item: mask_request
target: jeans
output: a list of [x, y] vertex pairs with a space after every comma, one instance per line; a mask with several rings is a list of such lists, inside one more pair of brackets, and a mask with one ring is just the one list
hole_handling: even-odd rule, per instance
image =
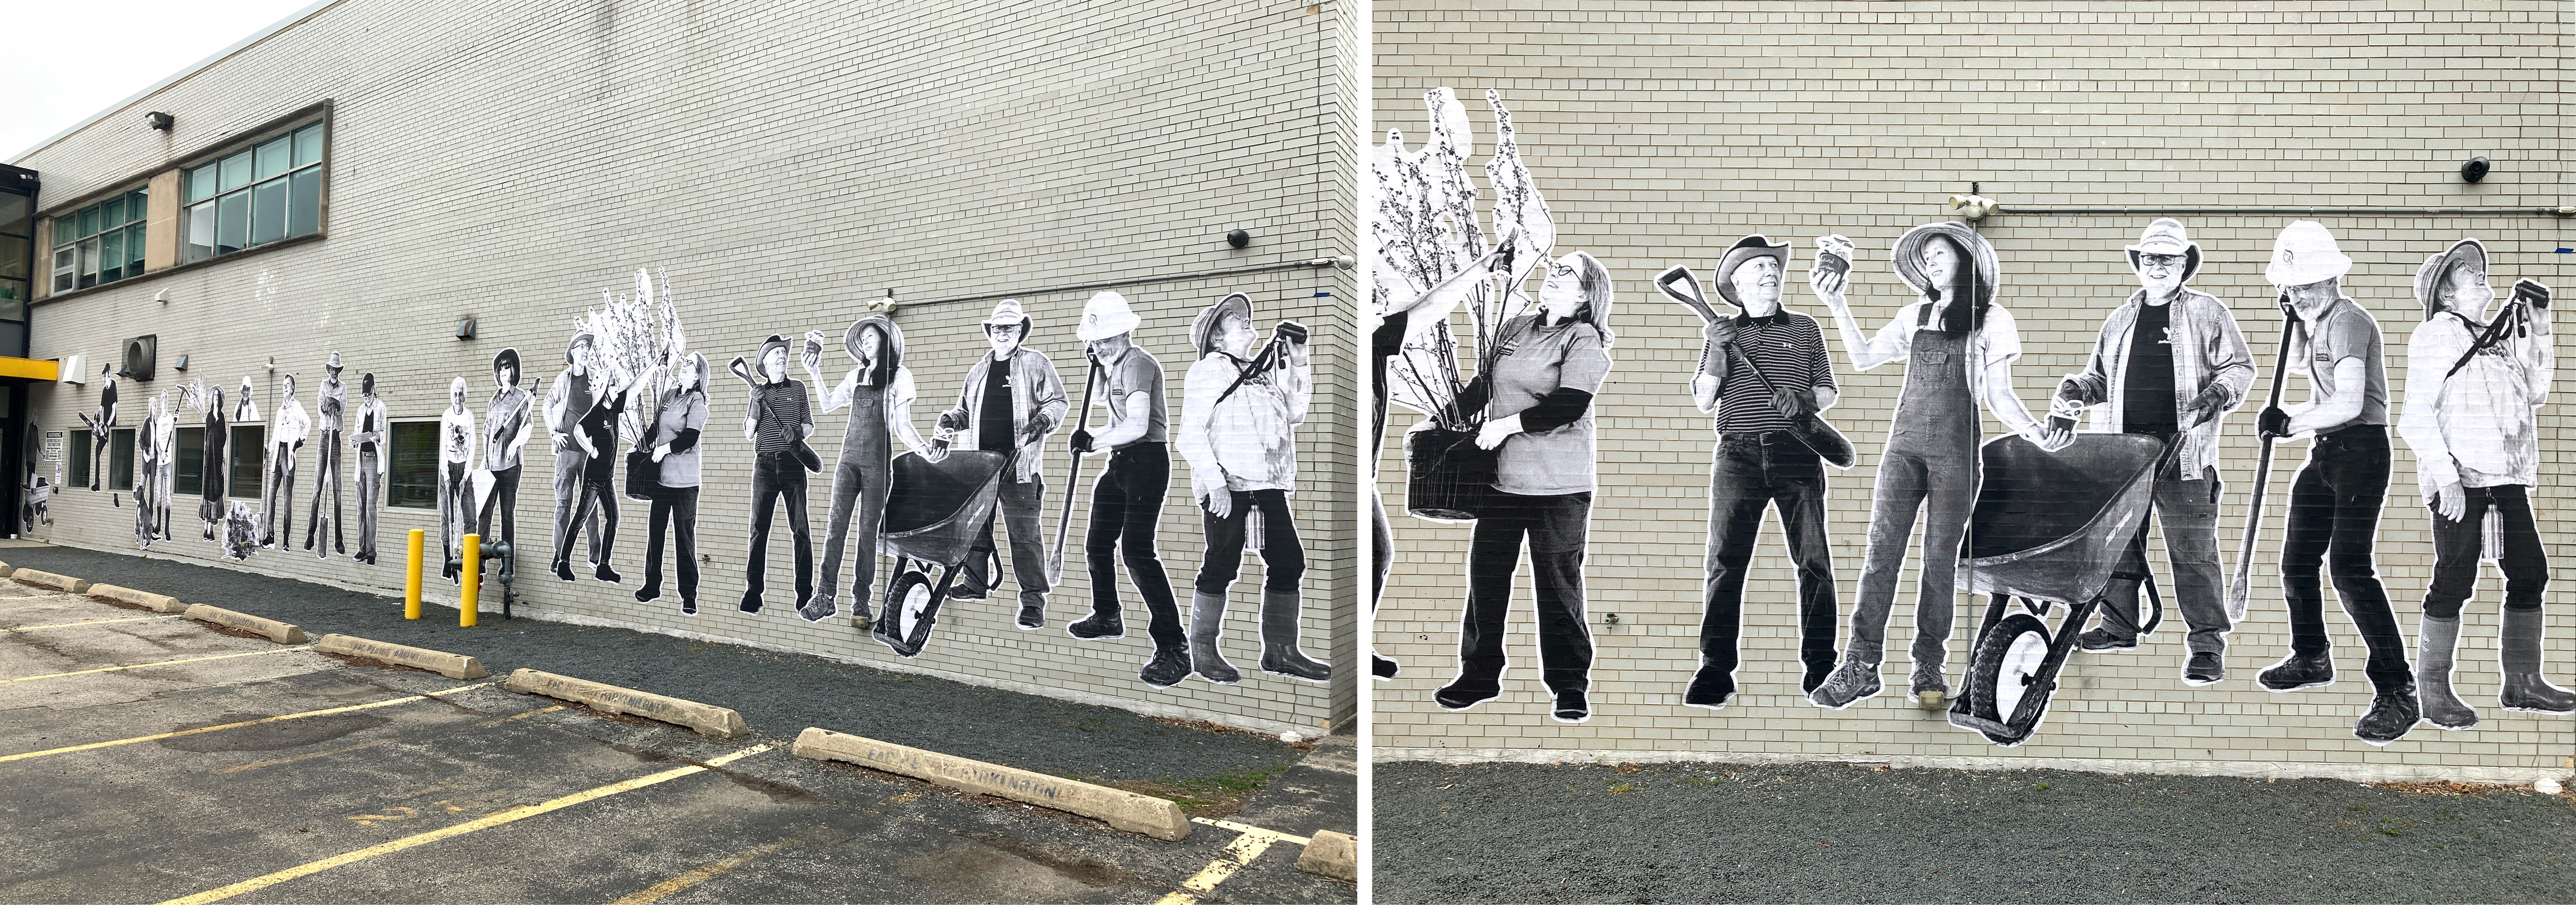
[[1095, 486], [1084, 540], [1094, 613], [1115, 614], [1121, 612], [1115, 561], [1123, 552], [1129, 578], [1150, 612], [1149, 634], [1159, 648], [1177, 649], [1185, 645], [1185, 634], [1170, 581], [1156, 549], [1156, 530], [1170, 481], [1170, 461], [1167, 445], [1159, 442], [1140, 442], [1112, 452], [1106, 469]]
[[460, 568], [463, 536], [472, 531], [472, 491], [467, 470], [467, 463], [442, 461], [439, 466], [438, 505], [442, 551], [451, 577]]
[[[377, 521], [382, 489], [376, 465], [377, 460], [372, 447], [361, 447], [357, 471], [357, 489], [359, 533], [359, 551], [354, 559], [373, 564], [377, 559], [376, 538], [378, 525]], [[219, 501], [209, 500], [209, 524], [221, 518]], [[213, 469], [209, 467], [207, 480], [214, 480]]]
[[280, 536], [292, 537], [291, 524], [293, 492], [297, 446], [281, 443], [271, 445], [268, 473], [268, 486], [262, 502], [265, 523], [261, 547], [273, 547]]
[[878, 561], [883, 518], [891, 488], [891, 466], [880, 455], [875, 461], [863, 464], [845, 457], [838, 462], [832, 487], [822, 568], [821, 585], [827, 594], [838, 582], [842, 560], [855, 535], [856, 550], [850, 599], [863, 605], [869, 600]]
[[2408, 685], [2412, 680], [2405, 643], [2384, 587], [2375, 571], [2373, 545], [2391, 470], [2391, 452], [2384, 425], [2360, 425], [2314, 438], [2308, 460], [2293, 485], [2280, 561], [2296, 653], [2312, 656], [2331, 650], [2322, 619], [2321, 565], [2329, 560], [2337, 597], [2369, 648], [2366, 672], [2375, 686], [2383, 690]]
[[1778, 509], [1799, 586], [1800, 658], [1810, 675], [1822, 676], [1836, 665], [1835, 634], [1838, 615], [1826, 513], [1828, 487], [1819, 456], [1783, 432], [1762, 435], [1729, 435], [1722, 440], [1714, 456], [1700, 643], [1701, 667], [1731, 674], [1738, 668], [1742, 590], [1767, 507]]
[[1594, 651], [1585, 616], [1583, 570], [1592, 493], [1540, 496], [1492, 491], [1472, 532], [1468, 568], [1468, 602], [1461, 629], [1461, 686], [1494, 688], [1506, 666], [1505, 635], [1513, 582], [1526, 536], [1531, 560], [1543, 682], [1555, 693], [1588, 691]]
[[1885, 635], [1900, 574], [1919, 513], [1925, 524], [1911, 655], [1918, 676], [1943, 669], [1954, 616], [1956, 598], [1955, 573], [1962, 541], [1981, 477], [1973, 441], [1952, 449], [1891, 447], [1883, 453], [1877, 474], [1858, 601], [1853, 616], [1849, 657], [1871, 663], [1883, 662]]
[[1208, 544], [1194, 586], [1198, 593], [1224, 595], [1238, 578], [1249, 531], [1249, 515], [1256, 510], [1261, 514], [1260, 550], [1265, 572], [1263, 589], [1271, 593], [1297, 594], [1305, 565], [1304, 554], [1284, 490], [1232, 491], [1229, 513], [1221, 518], [1200, 510]]
[[694, 533], [699, 487], [658, 488], [650, 504], [645, 562], [644, 588], [660, 588], [666, 527], [676, 548], [678, 593], [685, 602], [695, 602], [699, 574]]
[[303, 546], [306, 550], [315, 548], [318, 533], [325, 523], [323, 502], [326, 495], [330, 500], [328, 523], [334, 547], [338, 552], [346, 553], [346, 531], [343, 523], [344, 503], [342, 476], [342, 433], [337, 430], [321, 431], [321, 445], [317, 453], [317, 468], [315, 492], [308, 515], [307, 532]]
[[553, 487], [557, 501], [555, 546], [552, 565], [557, 572], [569, 571], [573, 541], [585, 524], [589, 530], [588, 561], [594, 567], [605, 564], [612, 547], [618, 519], [618, 508], [608, 480], [594, 480], [587, 474], [590, 458], [574, 446], [558, 453]]
[[813, 591], [813, 561], [807, 505], [807, 473], [794, 452], [762, 452], [756, 456], [752, 485], [752, 525], [747, 570], [748, 590], [756, 595], [765, 589], [765, 566], [768, 540], [779, 500], [783, 497], [787, 510], [794, 557], [796, 598], [800, 603], [811, 598]]
[[[997, 502], [998, 517], [985, 524], [982, 536], [987, 547], [992, 545], [994, 521], [1003, 522], [1008, 531], [1013, 572], [1019, 589], [1019, 599], [1023, 606], [1043, 606], [1051, 589], [1046, 578], [1046, 553], [1040, 523], [1044, 487], [1041, 480], [1013, 481], [1005, 474], [1000, 485]], [[989, 573], [990, 567], [983, 556], [971, 555], [964, 567], [966, 587], [988, 591], [998, 583], [998, 577]]]
[[[478, 532], [485, 538], [512, 545], [511, 559], [515, 560], [515, 511], [520, 480], [524, 465], [492, 470], [493, 480], [491, 495], [484, 504], [477, 518]], [[492, 532], [497, 521], [500, 529], [497, 535]]]
[[2473, 595], [2478, 580], [2486, 514], [2491, 510], [2501, 512], [2503, 543], [2498, 562], [2505, 579], [2505, 609], [2532, 612], [2542, 607], [2549, 566], [2525, 486], [2503, 485], [2491, 487], [2464, 487], [2466, 506], [2459, 522], [2434, 515], [2434, 542], [2437, 559], [2423, 605], [2424, 616], [2443, 619], [2457, 619], [2465, 602]]
[[[2224, 576], [2217, 545], [2218, 497], [2223, 488], [2213, 468], [2196, 479], [2184, 480], [2180, 473], [2179, 454], [2168, 453], [2153, 487], [2153, 512], [2162, 528], [2174, 582], [2173, 600], [2189, 628], [2187, 650], [2192, 653], [2222, 653], [2225, 648], [2225, 636], [2232, 628], [2224, 602]], [[2134, 636], [2139, 628], [2139, 584], [2151, 570], [2146, 557], [2148, 524], [2143, 520], [2118, 566], [2102, 614], [2104, 625], [2116, 634]]]

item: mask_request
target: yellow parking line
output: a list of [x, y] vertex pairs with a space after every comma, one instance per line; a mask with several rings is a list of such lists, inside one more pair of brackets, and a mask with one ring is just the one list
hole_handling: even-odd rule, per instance
[[0, 684], [109, 672], [241, 657], [266, 655], [307, 650], [314, 645], [304, 645], [293, 647], [268, 649], [248, 652], [179, 659], [40, 675], [0, 679]]
[[392, 853], [495, 826], [506, 824], [617, 794], [692, 775], [770, 750], [770, 745], [762, 744], [705, 761], [704, 766], [692, 765], [606, 785], [534, 805], [522, 806], [503, 812], [313, 862], [189, 896], [169, 900], [162, 905], [198, 905], [215, 902], [254, 892], [283, 882], [385, 854]]
[[1278, 838], [1279, 834], [1261, 831], [1242, 833], [1224, 847], [1217, 858], [1196, 874], [1184, 881], [1181, 888], [1157, 900], [1156, 905], [1189, 905], [1198, 901], [1198, 895], [1211, 892], [1220, 884], [1259, 856]]
[[1240, 833], [1261, 834], [1271, 837], [1273, 841], [1284, 841], [1303, 846], [1311, 843], [1311, 839], [1220, 819], [1193, 817], [1192, 822], [1230, 830]]
[[490, 686], [496, 683], [487, 682], [473, 685], [365, 704], [340, 707], [220, 725], [9, 755], [0, 757], [0, 763], [172, 738], [290, 720], [344, 713], [408, 703]]
[[[340, 748], [223, 768], [211, 771], [212, 775], [224, 775], [365, 749], [406, 740], [415, 735], [377, 740]], [[474, 728], [486, 728], [506, 722], [564, 709], [571, 705], [556, 705], [498, 718], [486, 720], [472, 724]]]
[[76, 622], [0, 629], [0, 632], [19, 632], [74, 627], [104, 625], [129, 622], [181, 618], [181, 616], [175, 614], [107, 620], [87, 620]]
[[666, 880], [651, 887], [609, 903], [609, 905], [649, 905], [687, 888], [714, 878], [768, 854], [799, 844], [822, 832], [824, 828], [818, 827], [800, 834], [751, 848]]

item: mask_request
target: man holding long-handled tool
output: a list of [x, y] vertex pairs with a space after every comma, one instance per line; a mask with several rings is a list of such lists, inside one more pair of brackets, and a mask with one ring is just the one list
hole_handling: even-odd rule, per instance
[[[1155, 651], [1138, 676], [1151, 687], [1168, 688], [1190, 675], [1192, 664], [1176, 597], [1156, 547], [1156, 531], [1170, 480], [1164, 373], [1158, 359], [1133, 342], [1132, 331], [1142, 322], [1119, 293], [1101, 292], [1090, 298], [1077, 331], [1091, 362], [1077, 429], [1070, 438], [1075, 457], [1051, 564], [1060, 570], [1071, 514], [1071, 502], [1084, 457], [1109, 454], [1108, 466], [1093, 488], [1085, 545], [1093, 612], [1067, 627], [1067, 634], [1081, 640], [1105, 640], [1125, 637], [1115, 561], [1123, 555], [1129, 577], [1150, 612], [1149, 632]], [[1098, 434], [1087, 430], [1093, 390], [1105, 386], [1111, 422]]]
[[[2334, 677], [2330, 642], [2323, 628], [2321, 567], [2329, 557], [2336, 595], [2368, 646], [2367, 672], [2375, 688], [2374, 702], [2354, 727], [2356, 737], [2379, 746], [2403, 737], [2419, 719], [2419, 706], [2403, 638], [2373, 559], [2376, 530], [2391, 471], [2381, 330], [2372, 314], [2340, 292], [2339, 281], [2352, 265], [2322, 224], [2297, 220], [2279, 235], [2266, 276], [2282, 293], [2284, 312], [2293, 322], [2284, 342], [2285, 364], [2309, 376], [2311, 401], [2286, 409], [2279, 408], [2280, 378], [2257, 426], [2265, 443], [2262, 465], [2268, 469], [2271, 440], [2312, 436], [2309, 458], [2293, 484], [2280, 563], [2293, 637], [2292, 653], [2257, 676], [2264, 688], [2278, 693], [2330, 684]], [[2236, 600], [2245, 589], [2247, 563], [2240, 561]], [[2261, 484], [2256, 501], [2249, 533], [2259, 524]]]
[[1837, 599], [1826, 520], [1827, 484], [1823, 458], [1793, 428], [1799, 420], [1831, 407], [1839, 396], [1819, 327], [1812, 317], [1782, 309], [1780, 292], [1790, 247], [1759, 234], [1744, 237], [1724, 254], [1714, 274], [1719, 295], [1742, 310], [1736, 317], [1721, 316], [1709, 305], [1687, 268], [1671, 268], [1656, 280], [1662, 291], [1702, 315], [1705, 346], [1690, 387], [1698, 409], [1712, 413], [1719, 438], [1711, 472], [1709, 530], [1699, 666], [1682, 699], [1685, 705], [1719, 710], [1736, 694], [1743, 585], [1766, 508], [1777, 507], [1798, 580], [1803, 694], [1820, 686], [1836, 665]]

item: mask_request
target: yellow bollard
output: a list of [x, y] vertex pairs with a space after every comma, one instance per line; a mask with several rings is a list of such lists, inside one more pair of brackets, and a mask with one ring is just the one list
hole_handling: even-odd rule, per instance
[[404, 618], [408, 620], [418, 620], [421, 615], [422, 577], [425, 530], [414, 529], [408, 532], [408, 549], [406, 590]]
[[465, 534], [462, 540], [462, 559], [463, 577], [461, 588], [459, 627], [475, 627], [477, 623], [479, 590], [481, 580], [480, 565], [480, 537], [476, 534]]

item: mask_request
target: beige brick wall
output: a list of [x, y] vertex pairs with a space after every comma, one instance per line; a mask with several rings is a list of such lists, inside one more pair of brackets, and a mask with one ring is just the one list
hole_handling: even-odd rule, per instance
[[[2564, 769], [2576, 747], [2570, 719], [2506, 712], [2495, 705], [2499, 576], [2489, 568], [2467, 613], [2458, 683], [2485, 721], [2472, 732], [2425, 727], [2382, 749], [2354, 740], [2350, 723], [2370, 703], [2359, 639], [2333, 605], [2326, 608], [2344, 680], [2328, 691], [2267, 695], [2251, 679], [2288, 648], [2276, 567], [2257, 568], [2251, 615], [2232, 635], [2227, 683], [2197, 690], [2179, 683], [2183, 635], [2178, 614], [2131, 655], [2076, 655], [2041, 734], [2023, 747], [2003, 750], [1904, 701], [1912, 566], [1890, 628], [1889, 693], [1840, 713], [1816, 709], [1797, 694], [1794, 582], [1769, 519], [1747, 588], [1739, 702], [1718, 713], [1678, 706], [1696, 659], [1711, 433], [1685, 387], [1699, 347], [1696, 316], [1655, 294], [1648, 278], [1673, 263], [1706, 270], [1735, 238], [1754, 231], [1795, 241], [1790, 307], [1831, 320], [1802, 284], [1816, 235], [1841, 231], [1860, 244], [1853, 309], [1872, 330], [1908, 299], [1885, 262], [1894, 237], [1915, 224], [1949, 218], [1939, 202], [1976, 182], [2007, 211], [1980, 227], [2001, 252], [2003, 301], [2020, 321], [2019, 395], [2041, 410], [2058, 377], [2081, 368], [2103, 316], [2136, 286], [2121, 253], [2161, 206], [2317, 205], [2525, 208], [2576, 204], [2564, 173], [2567, 6], [2561, 3], [1827, 3], [1723, 8], [1655, 2], [1379, 2], [1375, 8], [1374, 134], [1425, 135], [1422, 91], [1455, 86], [1490, 151], [1482, 89], [1500, 87], [1520, 129], [1520, 149], [1561, 225], [1557, 253], [1588, 248], [1619, 278], [1617, 364], [1599, 398], [1601, 480], [1589, 556], [1596, 718], [1570, 727], [1547, 719], [1524, 575], [1514, 607], [1505, 695], [1463, 715], [1437, 710], [1429, 694], [1454, 674], [1466, 530], [1395, 516], [1397, 566], [1376, 622], [1376, 647], [1404, 661], [1404, 678], [1374, 686], [1375, 744], [1407, 756], [1476, 749], [1485, 756], [1540, 757], [1586, 750], [1624, 756], [1989, 758], [2198, 769], [2289, 763], [2306, 770], [2424, 774], [2465, 768]], [[2419, 318], [2410, 283], [2420, 261], [2466, 235], [2488, 242], [2500, 287], [2521, 276], [2576, 286], [2566, 219], [2523, 216], [2322, 218], [2358, 262], [2346, 286], [2382, 320], [2394, 403], [2403, 383], [2405, 338]], [[1874, 469], [1903, 366], [1855, 373], [1837, 337], [1828, 341], [1844, 391], [1831, 417], [1860, 447], [1859, 465], [1831, 475], [1835, 565], [1847, 633]], [[2195, 285], [2233, 305], [2267, 378], [2281, 321], [2260, 272], [2285, 216], [2181, 216], [2208, 256]], [[2380, 570], [2411, 642], [2433, 556], [2411, 456], [2400, 443], [2377, 551]], [[2573, 576], [2565, 402], [2543, 411], [2542, 526], [2561, 586]], [[2257, 398], [2227, 422], [2220, 546], [2231, 567], [2251, 484]], [[2548, 671], [2557, 682], [2576, 682], [2576, 615], [2559, 592], [2549, 601]], [[2302, 441], [2277, 458], [2267, 546], [2277, 544], [2284, 488], [2306, 454]], [[2139, 205], [2129, 216], [2016, 215], [2015, 205]], [[1958, 684], [1981, 601], [1964, 596], [1949, 659]], [[1379, 473], [1391, 507], [1403, 497], [1399, 413]], [[2496, 162], [2484, 184], [2464, 186], [2455, 168], [2478, 153]]]
[[[331, 349], [378, 376], [395, 419], [434, 419], [451, 375], [469, 377], [479, 418], [492, 354], [515, 344], [536, 376], [551, 378], [573, 318], [643, 267], [666, 268], [692, 345], [720, 366], [774, 332], [839, 331], [890, 287], [902, 298], [924, 429], [984, 346], [975, 326], [992, 304], [933, 300], [1018, 292], [1038, 321], [1033, 343], [1078, 383], [1082, 358], [1073, 330], [1088, 292], [1049, 288], [1194, 274], [1350, 254], [1348, 163], [1357, 96], [1346, 86], [1356, 9], [1346, 2], [804, 4], [587, 6], [501, 0], [435, 5], [349, 0], [150, 97], [179, 120], [172, 141], [116, 116], [17, 161], [42, 172], [52, 200], [148, 173], [320, 99], [334, 101], [329, 239], [66, 298], [35, 311], [34, 355], [111, 357], [123, 336], [158, 333], [164, 372], [144, 392], [176, 388], [168, 362], [191, 354], [191, 372], [230, 388], [251, 373], [271, 406], [268, 357], [311, 384]], [[1081, 644], [1061, 631], [1089, 609], [1078, 529], [1044, 632], [1016, 632], [1005, 599], [948, 607], [928, 653], [907, 665], [977, 681], [1243, 725], [1311, 727], [1356, 708], [1351, 667], [1329, 688], [1257, 673], [1256, 564], [1246, 566], [1227, 625], [1225, 651], [1247, 671], [1243, 685], [1149, 691], [1134, 675], [1150, 654], [1142, 604], [1129, 591], [1130, 638]], [[1315, 328], [1319, 388], [1297, 498], [1310, 559], [1304, 637], [1310, 651], [1350, 665], [1356, 637], [1351, 494], [1349, 272], [1300, 266], [1237, 278], [1160, 281], [1123, 290], [1146, 320], [1137, 337], [1165, 363], [1176, 424], [1190, 318], [1228, 290], [1252, 293], [1261, 319], [1294, 318]], [[755, 618], [731, 611], [742, 590], [751, 452], [735, 433], [744, 393], [718, 374], [699, 530], [707, 569], [700, 616], [681, 617], [675, 597], [636, 604], [647, 506], [627, 500], [614, 560], [627, 584], [559, 583], [541, 571], [552, 530], [543, 438], [532, 444], [518, 520], [529, 543], [527, 602], [536, 613], [719, 637], [889, 667], [897, 661], [880, 645], [838, 620], [809, 626], [780, 601]], [[388, 561], [375, 568], [280, 550], [252, 558], [252, 571], [398, 592], [401, 531], [436, 526], [429, 510], [388, 509]], [[83, 489], [55, 498], [53, 541], [131, 550], [131, 511]], [[1204, 556], [1178, 463], [1160, 547], [1181, 594]], [[95, 385], [40, 388], [33, 403], [44, 428], [63, 431], [97, 402]], [[213, 561], [182, 501], [177, 535], [152, 552]], [[1068, 461], [1060, 438], [1049, 451], [1046, 525], [1051, 536]], [[770, 588], [793, 588], [783, 526], [770, 548]], [[818, 413], [818, 448], [829, 461], [843, 420]], [[819, 547], [830, 475], [811, 490]], [[1228, 249], [1221, 235], [1239, 226], [1257, 237], [1247, 250]], [[478, 318], [477, 339], [452, 339], [455, 321]]]

